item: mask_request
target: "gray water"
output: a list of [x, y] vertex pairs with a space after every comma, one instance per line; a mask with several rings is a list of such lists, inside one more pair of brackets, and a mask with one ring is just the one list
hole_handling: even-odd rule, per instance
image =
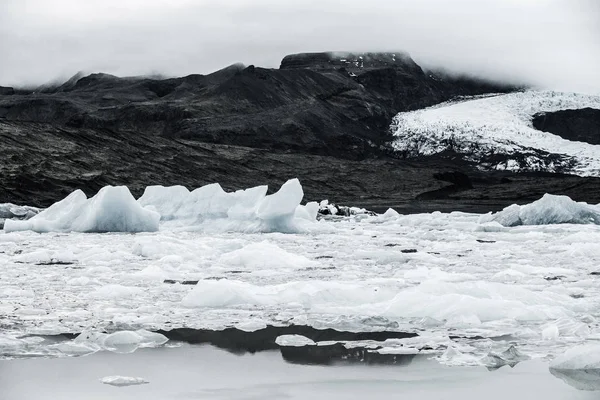
[[[493, 372], [484, 368], [446, 367], [424, 357], [418, 357], [406, 366], [367, 366], [363, 365], [321, 366], [289, 364], [283, 361], [279, 352], [264, 352], [252, 355], [236, 355], [208, 346], [185, 346], [177, 348], [143, 349], [131, 354], [117, 354], [104, 351], [87, 357], [51, 359], [25, 359], [0, 361], [0, 400], [86, 400], [109, 399], [113, 400], [132, 399], [140, 400], [187, 399], [329, 399], [387, 399], [392, 398], [430, 400], [452, 399], [469, 400], [541, 399], [548, 400], [588, 400], [600, 398], [600, 392], [579, 391], [549, 373], [547, 362], [531, 361], [519, 364], [514, 368], [504, 367]], [[98, 380], [109, 375], [143, 377], [151, 383], [145, 385], [125, 387], [115, 387], [103, 384]]]

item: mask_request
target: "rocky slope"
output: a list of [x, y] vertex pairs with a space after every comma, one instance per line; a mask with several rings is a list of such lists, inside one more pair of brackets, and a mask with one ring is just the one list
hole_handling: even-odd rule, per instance
[[557, 135], [565, 139], [573, 141], [578, 141], [596, 145], [600, 144], [600, 109], [587, 108], [572, 110], [564, 110], [553, 112], [545, 112], [537, 114], [533, 119], [533, 126], [537, 129]]
[[192, 188], [211, 182], [220, 182], [227, 190], [268, 183], [275, 187], [290, 177], [300, 177], [308, 200], [330, 199], [336, 202], [379, 209], [393, 205], [403, 212], [442, 210], [486, 211], [501, 208], [515, 201], [531, 201], [546, 192], [567, 194], [578, 200], [600, 202], [599, 180], [548, 174], [513, 175], [508, 172], [484, 173], [451, 153], [408, 160], [399, 159], [391, 153], [389, 124], [396, 113], [426, 107], [455, 97], [512, 90], [506, 86], [425, 72], [406, 55], [399, 53], [318, 53], [287, 56], [278, 70], [234, 65], [209, 75], [192, 75], [181, 78], [120, 78], [106, 74], [78, 75], [61, 85], [45, 86], [34, 91], [2, 90], [0, 96], [0, 138], [3, 156], [0, 160], [0, 202], [46, 206], [79, 187], [91, 195], [104, 185], [128, 184], [137, 195], [148, 184], [182, 184]]

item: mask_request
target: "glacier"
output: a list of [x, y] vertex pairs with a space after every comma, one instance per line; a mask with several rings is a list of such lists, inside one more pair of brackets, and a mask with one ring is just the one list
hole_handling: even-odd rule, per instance
[[545, 194], [542, 198], [532, 203], [521, 206], [514, 204], [497, 213], [483, 215], [480, 219], [480, 223], [496, 222], [507, 227], [512, 227], [522, 225], [572, 224], [593, 224], [600, 225], [600, 206], [594, 205], [590, 205], [584, 202], [575, 202], [567, 196]]
[[[420, 110], [400, 113], [395, 116], [391, 125], [391, 130], [395, 137], [393, 148], [397, 151], [411, 156], [436, 154], [449, 150], [462, 154], [468, 160], [481, 163], [482, 167], [501, 170], [530, 171], [567, 172], [583, 176], [600, 176], [600, 153], [596, 145], [566, 140], [556, 135], [537, 130], [533, 127], [532, 118], [537, 113], [589, 107], [600, 108], [600, 96], [583, 94], [548, 91], [527, 90], [527, 91], [504, 94], [469, 97], [459, 100], [451, 101]], [[481, 162], [486, 156], [503, 154], [507, 160], [496, 163]], [[562, 161], [547, 158], [544, 154], [536, 154], [536, 150], [562, 156]]]

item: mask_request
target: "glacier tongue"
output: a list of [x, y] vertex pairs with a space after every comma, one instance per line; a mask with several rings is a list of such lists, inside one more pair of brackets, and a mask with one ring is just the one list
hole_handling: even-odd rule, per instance
[[533, 127], [532, 119], [538, 112], [550, 112], [569, 109], [592, 108], [600, 108], [600, 96], [548, 91], [530, 91], [490, 96], [478, 96], [459, 101], [452, 101], [424, 109], [400, 113], [394, 117], [391, 128], [396, 138], [393, 144], [395, 150], [410, 156], [438, 154], [448, 150], [461, 154], [465, 159], [479, 163], [482, 168], [519, 171], [567, 172], [583, 176], [600, 176], [600, 158], [597, 145], [567, 140], [553, 134], [537, 130]]

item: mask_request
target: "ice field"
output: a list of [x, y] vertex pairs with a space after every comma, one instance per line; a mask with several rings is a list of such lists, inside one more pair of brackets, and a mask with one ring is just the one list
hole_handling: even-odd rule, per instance
[[[401, 215], [391, 210], [378, 216], [360, 215], [315, 220], [316, 204], [301, 207], [301, 186], [292, 181], [279, 192], [266, 197], [266, 188], [224, 195], [213, 187], [212, 195], [196, 201], [196, 219], [190, 224], [189, 192], [177, 207], [167, 208], [164, 201], [149, 201], [145, 207], [121, 189], [106, 189], [99, 198], [77, 200], [76, 206], [50, 208], [27, 221], [8, 221], [0, 236], [0, 358], [81, 356], [99, 351], [125, 351], [165, 345], [166, 337], [152, 332], [182, 327], [217, 330], [229, 327], [251, 332], [268, 326], [306, 325], [355, 332], [387, 331], [417, 333], [416, 337], [378, 342], [345, 342], [346, 347], [369, 347], [382, 354], [425, 354], [446, 365], [495, 367], [532, 358], [550, 360], [568, 350], [600, 340], [600, 229], [595, 218], [597, 206], [551, 196], [517, 210], [521, 223], [508, 227], [493, 218], [507, 212], [484, 216], [466, 213]], [[107, 227], [97, 223], [122, 219], [123, 209], [159, 222], [158, 228], [148, 224], [148, 232], [66, 232], [74, 227]], [[583, 359], [576, 350], [563, 366], [598, 364], [597, 359]], [[306, 337], [278, 337], [278, 343], [290, 346], [312, 344]], [[82, 334], [74, 340], [52, 337], [61, 333]], [[38, 226], [56, 228], [54, 232], [37, 233], [30, 230]], [[139, 231], [137, 222], [132, 225], [114, 225]], [[546, 225], [528, 225], [523, 220]], [[163, 189], [153, 189], [157, 197]]]

